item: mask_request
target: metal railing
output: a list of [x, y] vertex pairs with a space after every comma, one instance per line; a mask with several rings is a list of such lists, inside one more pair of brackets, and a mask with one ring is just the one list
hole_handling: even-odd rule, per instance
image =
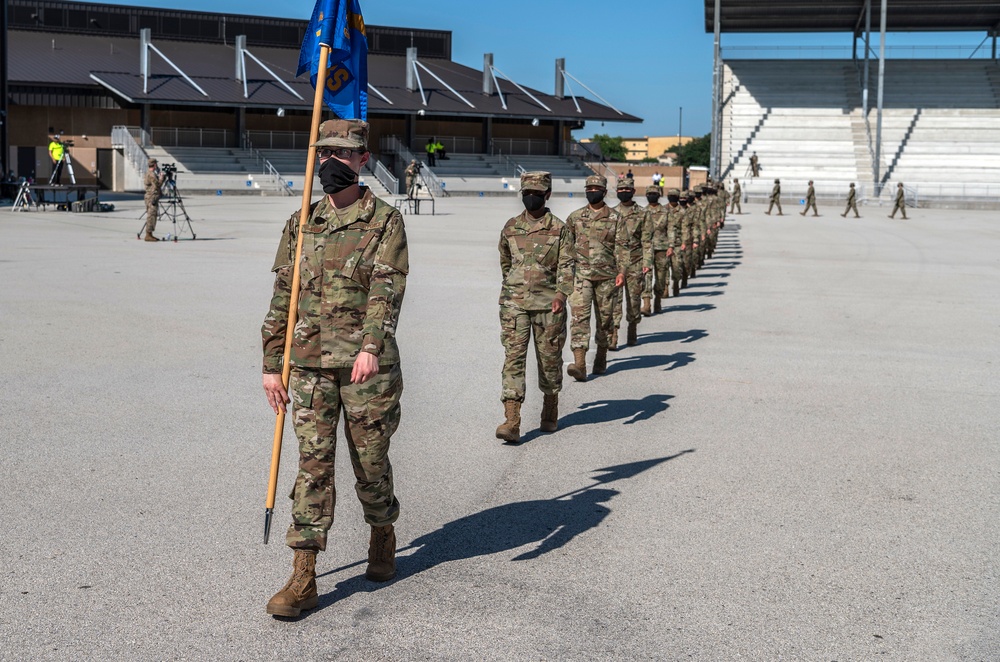
[[183, 128], [177, 127], [152, 127], [150, 131], [152, 144], [163, 147], [213, 147], [222, 148], [234, 146], [235, 133], [226, 129]]
[[547, 139], [527, 139], [505, 138], [492, 138], [490, 145], [490, 154], [495, 155], [501, 153], [512, 154], [545, 156], [552, 154], [552, 141]]
[[[390, 195], [399, 195], [399, 180], [378, 160], [372, 159], [368, 161], [368, 166], [374, 176], [386, 189]], [[374, 160], [374, 167], [371, 165]]]
[[260, 169], [262, 174], [269, 176], [272, 180], [276, 187], [280, 189], [283, 195], [294, 196], [295, 194], [289, 182], [283, 178], [279, 172], [263, 154], [258, 150], [245, 132], [243, 138], [243, 149], [247, 150], [255, 160], [255, 165]]
[[414, 138], [417, 149], [423, 150], [428, 140], [433, 138], [445, 147], [446, 153], [459, 153], [476, 154], [481, 153], [482, 139], [474, 137], [452, 136], [440, 136], [418, 135]]
[[[722, 48], [722, 59], [727, 60], [770, 59], [852, 59], [855, 52], [852, 46], [731, 46]], [[897, 45], [886, 47], [886, 59], [992, 59], [991, 52], [978, 46], [966, 45]], [[859, 58], [864, 55], [862, 46]]]
[[247, 130], [244, 134], [244, 138], [251, 141], [261, 149], [297, 149], [306, 150], [309, 145], [309, 132], [285, 131]]
[[112, 147], [122, 149], [127, 161], [141, 178], [145, 172], [148, 155], [142, 145], [149, 145], [148, 135], [142, 128], [117, 125], [112, 127]]

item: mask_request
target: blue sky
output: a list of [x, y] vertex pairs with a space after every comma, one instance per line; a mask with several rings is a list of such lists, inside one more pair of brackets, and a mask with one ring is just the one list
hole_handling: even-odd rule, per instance
[[[520, 83], [551, 94], [554, 88], [554, 60], [565, 57], [567, 70], [621, 110], [643, 118], [644, 124], [590, 122], [576, 137], [588, 137], [598, 132], [624, 136], [675, 135], [678, 131], [678, 108], [683, 107], [683, 134], [704, 135], [710, 128], [713, 35], [704, 33], [704, 12], [702, 0], [657, 0], [629, 3], [618, 13], [610, 3], [598, 0], [502, 0], [496, 3], [479, 0], [360, 0], [367, 24], [440, 29], [453, 31], [453, 60], [481, 70], [483, 52], [494, 52], [495, 66]], [[315, 0], [286, 0], [282, 3], [260, 0], [173, 0], [169, 2], [142, 0], [130, 4], [178, 9], [309, 19]], [[853, 42], [849, 34], [821, 34], [817, 35], [723, 35], [723, 45], [743, 47], [782, 45], [838, 46], [848, 50]], [[921, 44], [977, 46], [985, 34], [890, 35], [889, 46]], [[574, 91], [590, 96], [574, 84]]]

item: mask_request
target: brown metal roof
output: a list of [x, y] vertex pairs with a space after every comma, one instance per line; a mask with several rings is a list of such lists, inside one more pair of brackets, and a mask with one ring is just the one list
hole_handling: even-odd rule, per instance
[[[864, 29], [865, 0], [720, 0], [721, 28], [723, 32], [853, 32]], [[1000, 31], [1000, 3], [996, 0], [887, 0], [887, 30], [895, 32], [920, 31]], [[714, 12], [715, 0], [705, 0], [705, 32], [714, 32]], [[872, 0], [872, 27], [877, 30], [879, 24], [880, 0]]]
[[[294, 78], [299, 49], [247, 46], [251, 51], [303, 97], [300, 101], [270, 77], [259, 65], [247, 57], [248, 97], [244, 99], [242, 82], [235, 80], [235, 47], [220, 43], [186, 42], [153, 39], [154, 45], [208, 93], [206, 98], [154, 53], [150, 52], [151, 74], [145, 94], [140, 73], [140, 41], [136, 38], [115, 37], [14, 30], [10, 32], [10, 81], [12, 85], [79, 86], [101, 86], [130, 103], [184, 105], [311, 108], [312, 88], [305, 76]], [[423, 59], [419, 60], [475, 105], [473, 109], [422, 70], [421, 78], [429, 105], [423, 106], [420, 91], [409, 92], [405, 86], [406, 59], [396, 55], [369, 55], [369, 81], [393, 103], [389, 104], [370, 92], [368, 109], [373, 113], [415, 113], [422, 109], [429, 115], [453, 115], [570, 120], [641, 122], [640, 118], [627, 114], [621, 115], [606, 105], [579, 97], [580, 113], [570, 98], [561, 99], [526, 87], [552, 111], [545, 111], [507, 81], [499, 81], [508, 106], [505, 111], [498, 95], [482, 95], [482, 72], [445, 59]]]

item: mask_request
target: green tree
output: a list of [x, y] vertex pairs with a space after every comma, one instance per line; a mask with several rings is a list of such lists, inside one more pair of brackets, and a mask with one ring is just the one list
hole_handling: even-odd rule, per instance
[[676, 145], [666, 151], [677, 154], [676, 164], [684, 167], [699, 166], [707, 167], [710, 165], [711, 145], [711, 133], [704, 136], [693, 140], [682, 146]]
[[606, 134], [595, 134], [592, 141], [599, 146], [603, 155], [606, 160], [619, 162], [626, 160], [627, 152], [624, 145], [623, 138], [619, 136], [613, 137]]

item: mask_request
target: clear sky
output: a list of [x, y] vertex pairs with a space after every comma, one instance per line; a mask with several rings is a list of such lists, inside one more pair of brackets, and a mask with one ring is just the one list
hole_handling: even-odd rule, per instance
[[[704, 3], [700, 0], [649, 0], [618, 5], [600, 0], [361, 0], [362, 11], [368, 24], [450, 30], [453, 34], [453, 60], [481, 70], [483, 53], [493, 52], [495, 66], [517, 82], [551, 94], [554, 90], [554, 60], [564, 56], [567, 70], [619, 109], [645, 119], [643, 124], [588, 122], [578, 139], [600, 133], [628, 136], [677, 135], [679, 108], [683, 107], [683, 134], [700, 136], [708, 133], [710, 124], [713, 36], [704, 32]], [[315, 0], [170, 0], [139, 0], [129, 4], [177, 9], [309, 19]], [[849, 34], [813, 35], [723, 35], [723, 46], [799, 45], [843, 47], [847, 58], [852, 41]], [[932, 43], [977, 46], [985, 34], [890, 35], [889, 46]], [[584, 96], [592, 96], [571, 82], [575, 92]]]

